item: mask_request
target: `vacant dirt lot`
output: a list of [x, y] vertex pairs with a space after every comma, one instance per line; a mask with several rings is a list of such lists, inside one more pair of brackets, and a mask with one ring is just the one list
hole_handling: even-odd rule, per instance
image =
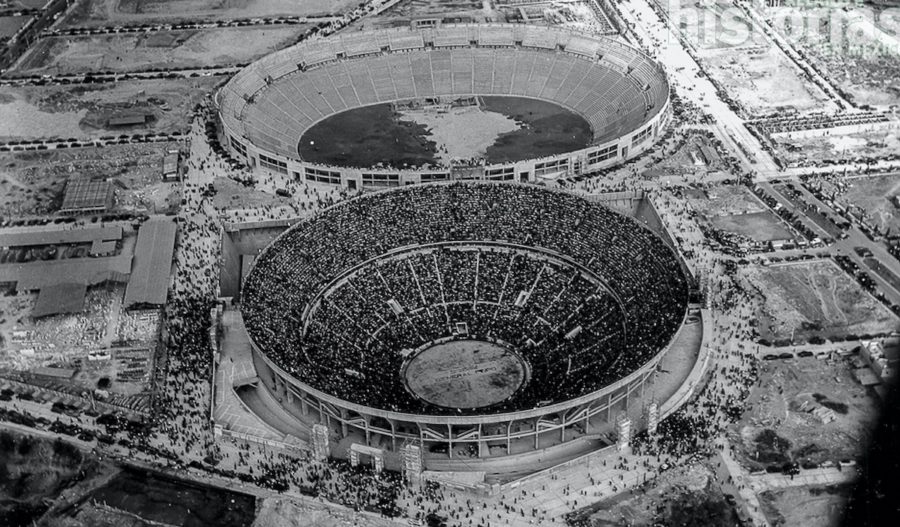
[[120, 145], [107, 147], [101, 149], [85, 148], [0, 155], [0, 217], [19, 217], [52, 213], [59, 209], [67, 179], [73, 175], [89, 174], [96, 178], [112, 178], [115, 183], [115, 210], [148, 211], [166, 212], [170, 206], [177, 209], [179, 202], [172, 199], [172, 194], [177, 192], [177, 183], [161, 183], [162, 159], [166, 150], [180, 147], [178, 143], [157, 143], [153, 144]]
[[855, 280], [844, 272], [830, 259], [803, 263], [763, 267], [749, 267], [744, 271], [764, 298], [763, 306], [758, 314], [761, 338], [772, 340], [789, 339], [793, 336], [795, 342], [803, 342], [814, 336], [824, 337], [886, 333], [898, 329], [900, 322], [892, 312], [861, 288]]
[[863, 211], [871, 224], [883, 232], [890, 231], [895, 234], [900, 232], [900, 210], [890, 201], [900, 194], [900, 173], [882, 176], [848, 178], [841, 181], [843, 189], [838, 191], [838, 200], [845, 205], [857, 207]]
[[797, 487], [766, 491], [760, 494], [760, 501], [765, 515], [773, 527], [787, 526], [794, 527], [837, 527], [841, 524], [842, 514], [853, 487], [846, 485], [836, 485], [823, 487]]
[[711, 222], [712, 226], [721, 230], [742, 235], [759, 242], [765, 242], [777, 240], [789, 240], [795, 238], [775, 214], [770, 211], [766, 210], [761, 212], [719, 217], [713, 218]]
[[805, 24], [799, 27], [783, 23], [776, 25], [776, 29], [799, 50], [803, 52], [836, 85], [849, 94], [855, 103], [885, 106], [896, 104], [900, 89], [900, 79], [896, 74], [900, 61], [896, 52], [900, 44], [900, 37], [897, 32], [898, 22], [890, 9], [884, 11], [872, 22], [874, 12], [869, 5], [850, 4], [842, 9], [834, 7], [778, 7], [781, 20], [804, 20]]
[[779, 156], [789, 164], [810, 165], [815, 165], [824, 161], [857, 161], [865, 159], [876, 159], [883, 156], [895, 154], [900, 148], [900, 132], [896, 130], [876, 131], [830, 135], [828, 136], [790, 139], [780, 138], [775, 141]]
[[18, 74], [72, 74], [107, 71], [123, 72], [170, 68], [200, 68], [206, 66], [231, 66], [246, 63], [294, 43], [308, 26], [304, 25], [288, 25], [172, 31], [143, 34], [124, 34], [56, 37], [42, 39], [25, 55], [13, 69]]
[[816, 86], [802, 78], [796, 68], [780, 49], [774, 46], [761, 49], [735, 52], [727, 48], [719, 51], [702, 53], [701, 61], [704, 68], [741, 106], [747, 116], [766, 115], [786, 110], [807, 111], [833, 111], [837, 109]]
[[686, 192], [692, 207], [700, 213], [708, 217], [729, 216], [762, 212], [768, 209], [759, 199], [754, 196], [748, 188], [742, 185], [724, 185], [701, 190], [694, 190]]
[[[189, 129], [193, 107], [220, 82], [225, 82], [219, 77], [199, 77], [188, 79], [160, 79], [68, 86], [6, 87], [0, 101], [0, 141], [41, 138], [89, 138], [126, 133], [145, 133], [151, 131], [164, 133], [185, 132]], [[107, 125], [110, 118], [131, 114], [142, 114], [148, 116], [146, 124], [112, 128]]]
[[[821, 464], [827, 461], [837, 462], [843, 459], [855, 459], [866, 451], [871, 430], [878, 418], [878, 403], [854, 377], [849, 359], [820, 359], [808, 357], [783, 360], [763, 361], [758, 385], [753, 387], [745, 407], [749, 409], [729, 432], [743, 464], [753, 470], [782, 465], [790, 461]], [[811, 412], [821, 407], [834, 411], [835, 420], [825, 424]]]
[[182, 21], [214, 20], [277, 16], [312, 16], [338, 14], [349, 10], [359, 4], [359, 0], [82, 0], [65, 22], [65, 26], [74, 27], [129, 25], [152, 23], [172, 23]]

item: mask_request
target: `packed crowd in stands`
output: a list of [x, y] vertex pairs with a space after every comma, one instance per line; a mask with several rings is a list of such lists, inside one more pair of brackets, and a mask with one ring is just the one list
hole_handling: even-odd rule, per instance
[[[351, 401], [398, 411], [458, 412], [463, 410], [431, 408], [407, 395], [398, 376], [403, 351], [451, 335], [458, 322], [466, 322], [470, 336], [494, 338], [513, 343], [531, 363], [533, 381], [514, 397], [490, 411], [508, 411], [567, 399], [595, 391], [637, 369], [667, 344], [681, 323], [687, 301], [687, 283], [673, 252], [654, 234], [625, 217], [571, 194], [515, 184], [456, 183], [448, 185], [418, 186], [361, 197], [325, 211], [285, 233], [259, 257], [242, 291], [242, 308], [250, 336], [268, 356], [288, 372], [318, 388]], [[355, 273], [304, 320], [304, 311], [327, 285], [351, 269], [396, 248], [422, 248]], [[585, 267], [588, 274], [536, 257], [529, 247], [555, 252]], [[479, 249], [476, 242], [501, 242], [519, 251]], [[451, 250], [448, 245], [425, 250], [422, 245], [466, 242]], [[587, 276], [600, 277], [605, 283], [590, 281]]]

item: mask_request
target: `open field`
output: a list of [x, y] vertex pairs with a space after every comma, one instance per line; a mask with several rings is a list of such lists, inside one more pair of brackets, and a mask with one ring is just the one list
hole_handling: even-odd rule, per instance
[[4, 41], [14, 35], [31, 17], [27, 16], [0, 16], [0, 41]]
[[39, 9], [45, 6], [48, 2], [48, 0], [8, 0], [5, 2], [9, 7], [9, 8], [14, 10], [35, 9]]
[[693, 191], [687, 196], [693, 208], [699, 213], [709, 217], [728, 216], [757, 213], [769, 210], [745, 185], [724, 185], [707, 189], [703, 191]]
[[774, 141], [778, 154], [787, 164], [814, 165], [824, 161], [850, 161], [868, 159], [876, 159], [889, 155], [896, 154], [900, 149], [900, 131], [896, 130], [879, 131], [839, 134], [818, 137], [800, 138], [779, 138]]
[[292, 203], [290, 198], [278, 196], [270, 193], [248, 188], [226, 177], [217, 177], [212, 184], [215, 190], [215, 194], [212, 198], [212, 202], [215, 208], [222, 210], [241, 209], [250, 209], [285, 206]]
[[737, 52], [728, 50], [703, 53], [701, 57], [702, 66], [743, 109], [747, 116], [765, 115], [785, 111], [832, 111], [837, 109], [816, 86], [801, 77], [799, 72], [790, 60], [775, 46]]
[[594, 34], [604, 34], [615, 30], [605, 18], [595, 14], [588, 1], [558, 1], [535, 7], [540, 10], [538, 21], [531, 20], [529, 15], [529, 23], [541, 22], [554, 26], [563, 27]]
[[830, 485], [823, 487], [816, 487], [804, 486], [771, 490], [760, 493], [759, 497], [765, 516], [773, 527], [837, 527], [841, 525], [842, 514], [852, 491], [852, 485]]
[[349, 10], [359, 4], [359, 0], [157, 0], [82, 0], [63, 25], [73, 27], [128, 25], [152, 23], [172, 23], [182, 21], [214, 20], [277, 16], [312, 16], [338, 14]]
[[882, 232], [890, 230], [892, 234], [900, 234], [900, 210], [892, 203], [892, 199], [900, 194], [900, 173], [880, 176], [844, 178], [837, 182], [839, 186], [823, 180], [823, 189], [837, 192], [837, 201], [843, 205], [862, 212], [868, 223]]
[[713, 227], [720, 230], [741, 235], [758, 242], [766, 242], [778, 240], [789, 240], [795, 238], [778, 217], [769, 210], [760, 212], [736, 215], [715, 217], [710, 222]]
[[830, 259], [802, 263], [763, 267], [749, 267], [744, 272], [765, 299], [758, 314], [761, 338], [772, 341], [794, 338], [794, 342], [802, 342], [812, 337], [828, 338], [838, 336], [878, 334], [900, 329], [900, 320], [886, 307], [870, 295], [851, 277], [845, 273]]
[[[895, 104], [900, 100], [900, 79], [896, 74], [900, 61], [897, 51], [900, 47], [900, 34], [897, 30], [897, 23], [890, 15], [881, 17], [872, 24], [873, 11], [867, 6], [850, 4], [842, 9], [835, 7], [782, 7], [771, 11], [783, 22], [774, 26], [793, 46], [804, 53], [837, 86], [849, 94], [855, 103], [884, 106]], [[792, 18], [806, 20], [806, 25], [801, 28], [786, 28], [783, 20]]]
[[484, 3], [480, 0], [407, 0], [398, 3], [377, 16], [364, 17], [352, 25], [364, 29], [372, 29], [386, 27], [407, 26], [411, 18], [438, 18], [449, 21], [470, 22], [507, 22], [507, 16], [500, 10], [494, 9], [490, 3]]
[[498, 5], [493, 2], [483, 2], [479, 0], [409, 0], [398, 4], [375, 17], [368, 17], [353, 24], [365, 28], [389, 27], [407, 25], [411, 18], [439, 18], [446, 22], [526, 23], [537, 25], [549, 25], [569, 28], [592, 33], [606, 33], [612, 30], [606, 19], [597, 16], [585, 0], [576, 0], [536, 1], [527, 5]]
[[386, 103], [366, 106], [341, 112], [320, 121], [307, 130], [300, 139], [300, 155], [304, 160], [335, 165], [366, 167], [381, 164], [395, 167], [428, 165], [462, 159], [483, 158], [489, 163], [499, 163], [557, 154], [586, 147], [591, 137], [590, 125], [580, 116], [561, 106], [545, 101], [520, 97], [484, 96], [478, 106], [461, 106], [433, 108], [405, 108]]
[[676, 23], [686, 41], [698, 50], [711, 50], [728, 48], [757, 46], [765, 43], [765, 38], [758, 31], [754, 31], [742, 12], [737, 11], [731, 2], [724, 0], [716, 0], [711, 2], [681, 2], [679, 10], [673, 9], [679, 4], [662, 1], [657, 3]]
[[[258, 505], [257, 514], [252, 527], [344, 527], [352, 524], [358, 517], [348, 510], [335, 508], [310, 501], [299, 503], [295, 500], [278, 497], [267, 497]], [[397, 522], [384, 518], [380, 518], [374, 515], [365, 516], [365, 525], [372, 527], [397, 527]]]
[[701, 517], [708, 520], [701, 525], [737, 525], [734, 508], [725, 501], [723, 490], [712, 469], [704, 463], [693, 463], [677, 467], [662, 473], [656, 478], [632, 491], [622, 493], [615, 497], [601, 501], [578, 511], [574, 516], [580, 520], [588, 520], [592, 523], [576, 524], [603, 527], [631, 525], [696, 525], [696, 523], [686, 523], [684, 519]]
[[3, 430], [0, 434], [0, 450], [3, 454], [0, 458], [0, 518], [10, 522], [3, 525], [33, 525], [50, 506], [53, 501], [68, 488], [97, 478], [101, 470], [108, 471], [107, 467], [101, 468], [96, 461], [73, 446], [61, 441], [54, 441], [16, 434]]
[[[7, 87], [0, 98], [0, 140], [48, 138], [95, 138], [107, 135], [155, 132], [163, 133], [186, 132], [189, 128], [193, 109], [222, 79], [214, 77], [199, 77], [187, 79], [155, 79], [69, 86]], [[108, 127], [109, 119], [126, 114], [141, 114], [148, 116], [145, 124], [120, 127]]]
[[779, 218], [743, 185], [725, 185], [702, 190], [690, 190], [685, 193], [692, 206], [706, 221], [713, 228], [727, 232], [741, 235], [758, 242], [792, 239], [793, 235]]
[[437, 406], [453, 408], [478, 408], [500, 403], [514, 394], [526, 379], [526, 369], [520, 357], [501, 346], [492, 343], [472, 340], [461, 340], [439, 344], [421, 352], [410, 361], [406, 370], [407, 387], [418, 397]]
[[[80, 313], [54, 315], [36, 319], [31, 319], [31, 310], [37, 297], [37, 293], [25, 293], [3, 297], [0, 306], [0, 334], [3, 338], [0, 366], [21, 370], [30, 369], [48, 360], [67, 362], [78, 356], [84, 357], [91, 350], [109, 346], [115, 340], [115, 330], [121, 310], [121, 299], [124, 295], [124, 285], [90, 287], [86, 295], [84, 311]], [[28, 338], [24, 340], [13, 338], [13, 332], [28, 332]], [[31, 358], [19, 350], [28, 348], [35, 354]]]
[[[720, 150], [724, 146], [706, 130], [679, 129], [665, 142], [651, 158], [653, 164], [641, 173], [645, 178], [666, 178], [673, 175], [698, 176], [702, 178], [704, 174], [721, 171], [727, 167]], [[703, 191], [698, 192], [705, 195]]]
[[[835, 463], [844, 459], [856, 459], [864, 454], [868, 445], [870, 432], [878, 420], [879, 405], [874, 396], [853, 377], [851, 359], [822, 359], [808, 357], [785, 360], [763, 361], [760, 373], [760, 382], [752, 388], [745, 407], [750, 409], [728, 431], [741, 463], [753, 470], [763, 469], [768, 466], [780, 466], [790, 461], [820, 465], [828, 461]], [[819, 408], [832, 410], [835, 419], [825, 424], [812, 412]]]
[[201, 68], [205, 66], [231, 66], [246, 63], [294, 43], [308, 26], [304, 25], [270, 26], [171, 31], [142, 34], [120, 34], [58, 37], [42, 39], [27, 52], [12, 69], [15, 74], [72, 74], [107, 71], [123, 72], [170, 68]]
[[156, 143], [152, 144], [119, 145], [101, 149], [74, 149], [0, 155], [0, 217], [16, 217], [47, 214], [57, 211], [61, 205], [66, 182], [69, 176], [88, 173], [98, 179], [112, 178], [115, 190], [115, 204], [112, 211], [155, 211], [159, 213], [177, 210], [180, 203], [178, 183], [162, 183], [162, 159], [167, 149], [179, 148], [177, 143]]
[[510, 22], [555, 26], [568, 28], [595, 34], [605, 34], [615, 31], [605, 16], [596, 14], [588, 1], [558, 0], [554, 1], [536, 2], [525, 5], [510, 5], [498, 6], [499, 12]]

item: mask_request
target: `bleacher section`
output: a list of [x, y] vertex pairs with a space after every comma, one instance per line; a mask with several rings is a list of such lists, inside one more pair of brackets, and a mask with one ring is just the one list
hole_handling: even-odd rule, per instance
[[[317, 389], [354, 403], [395, 411], [459, 415], [467, 412], [502, 413], [565, 401], [595, 392], [640, 368], [664, 348], [684, 319], [688, 296], [687, 282], [674, 253], [653, 233], [627, 217], [575, 195], [530, 185], [470, 183], [423, 185], [370, 194], [327, 209], [313, 219], [296, 224], [259, 255], [243, 286], [241, 307], [248, 331], [255, 344], [284, 371]], [[458, 323], [466, 324], [466, 339], [498, 339], [509, 344], [530, 364], [532, 380], [515, 397], [489, 409], [439, 409], [411, 397], [402, 384], [403, 350], [413, 350], [441, 338], [451, 338]], [[523, 229], [522, 216], [535, 217]]]
[[559, 28], [498, 24], [494, 25], [447, 25], [418, 32], [407, 28], [357, 33], [339, 38], [302, 43], [266, 57], [242, 70], [220, 91], [221, 116], [227, 128], [262, 149], [296, 160], [298, 140], [310, 126], [329, 115], [362, 105], [416, 98], [478, 94], [527, 96], [555, 102], [581, 114], [592, 126], [594, 144], [599, 144], [638, 129], [666, 105], [669, 87], [662, 71], [652, 60], [633, 48], [604, 37], [595, 37]]

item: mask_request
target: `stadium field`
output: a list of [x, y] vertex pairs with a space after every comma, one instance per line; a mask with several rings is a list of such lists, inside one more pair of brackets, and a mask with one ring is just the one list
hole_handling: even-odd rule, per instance
[[416, 396], [438, 406], [454, 408], [477, 408], [493, 405], [508, 398], [526, 381], [527, 371], [523, 361], [518, 355], [498, 344], [474, 340], [459, 340], [438, 344], [426, 349], [413, 357], [406, 370], [407, 386]]
[[[467, 108], [423, 109], [397, 111], [393, 104], [379, 104], [347, 110], [327, 118], [311, 127], [300, 140], [299, 151], [301, 158], [307, 161], [331, 165], [367, 167], [378, 165], [420, 167], [451, 158], [484, 158], [487, 163], [500, 163], [559, 154], [586, 147], [591, 141], [591, 126], [580, 116], [555, 104], [530, 98], [488, 96], [479, 98], [480, 106]], [[474, 119], [478, 124], [477, 130], [471, 126]]]

